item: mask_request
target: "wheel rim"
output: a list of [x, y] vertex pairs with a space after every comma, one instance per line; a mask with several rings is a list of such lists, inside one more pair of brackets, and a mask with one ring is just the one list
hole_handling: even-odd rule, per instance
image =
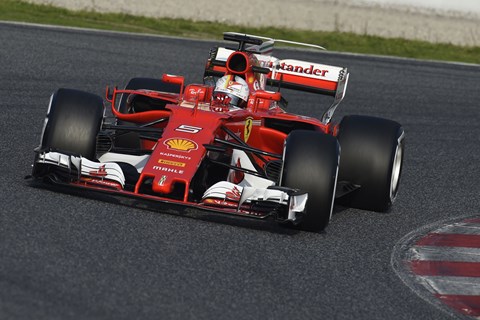
[[396, 149], [392, 167], [392, 171], [390, 189], [390, 199], [393, 201], [397, 195], [400, 177], [403, 159], [403, 140], [404, 134], [402, 133], [398, 140], [397, 148]]

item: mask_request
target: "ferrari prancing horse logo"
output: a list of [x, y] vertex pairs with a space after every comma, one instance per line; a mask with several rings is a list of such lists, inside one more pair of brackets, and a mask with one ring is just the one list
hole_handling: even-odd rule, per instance
[[249, 117], [245, 119], [244, 137], [244, 142], [247, 142], [250, 136], [252, 130], [253, 122], [253, 118]]

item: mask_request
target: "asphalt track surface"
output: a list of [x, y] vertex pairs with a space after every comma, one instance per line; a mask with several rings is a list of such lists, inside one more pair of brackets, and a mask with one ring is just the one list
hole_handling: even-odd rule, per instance
[[[163, 72], [185, 75], [187, 82], [200, 82], [209, 49], [215, 43], [180, 39], [0, 24], [0, 148], [0, 200], [0, 319], [454, 319], [456, 314], [446, 312], [419, 298], [396, 274], [391, 263], [392, 250], [400, 239], [417, 228], [446, 219], [480, 215], [480, 111], [480, 67], [294, 50], [277, 50], [277, 56], [349, 67], [351, 74], [346, 100], [338, 109], [335, 120], [346, 114], [366, 114], [394, 119], [403, 124], [407, 135], [404, 167], [398, 199], [390, 213], [384, 214], [337, 207], [327, 231], [320, 233], [296, 232], [271, 224], [206, 216], [192, 219], [179, 215], [143, 210], [33, 187], [24, 178], [30, 171], [34, 147], [38, 145], [49, 96], [58, 87], [76, 88], [103, 95], [106, 84], [123, 85], [134, 76], [159, 77]], [[330, 100], [314, 95], [285, 92], [290, 102], [289, 111], [319, 117]]]

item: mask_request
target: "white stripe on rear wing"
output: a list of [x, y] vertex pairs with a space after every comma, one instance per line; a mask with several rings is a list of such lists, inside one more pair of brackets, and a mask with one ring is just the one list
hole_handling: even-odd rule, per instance
[[[321, 64], [292, 59], [285, 59], [281, 60], [272, 56], [253, 53], [258, 60], [262, 67], [270, 69], [271, 72], [267, 75], [268, 84], [275, 86], [280, 84], [283, 87], [335, 96], [337, 88], [337, 84], [342, 76], [346, 73], [346, 69], [341, 67]], [[213, 59], [220, 62], [226, 62], [229, 56], [235, 51], [227, 48], [219, 47], [217, 50]], [[225, 69], [220, 67], [218, 70], [225, 71]]]

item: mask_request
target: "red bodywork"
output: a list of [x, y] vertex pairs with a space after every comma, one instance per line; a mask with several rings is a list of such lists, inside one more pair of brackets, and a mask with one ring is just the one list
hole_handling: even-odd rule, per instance
[[[246, 176], [255, 177], [253, 188], [258, 181], [258, 188], [281, 187], [281, 174], [285, 140], [292, 130], [305, 129], [336, 135], [337, 127], [329, 122], [333, 112], [343, 98], [348, 80], [348, 71], [343, 68], [295, 60], [283, 60], [246, 50], [243, 42], [262, 44], [245, 36], [225, 35], [240, 43], [238, 51], [219, 47], [211, 52], [205, 68], [205, 78], [233, 75], [243, 78], [249, 87], [249, 95], [246, 108], [233, 110], [211, 102], [215, 83], [193, 84], [185, 85], [184, 77], [164, 74], [160, 83], [177, 86], [179, 90], [174, 93], [140, 88], [120, 90], [107, 88], [105, 96], [115, 120], [113, 124], [103, 123], [99, 136], [108, 136], [113, 144], [106, 148], [117, 157], [108, 161], [121, 163], [135, 153], [146, 162], [134, 169], [134, 178], [123, 177], [125, 181], [109, 179], [104, 167], [100, 167], [86, 174], [81, 171], [72, 173], [70, 164], [66, 173], [49, 175], [50, 179], [57, 184], [68, 184], [83, 188], [158, 202], [174, 203], [241, 215], [265, 218], [270, 212], [259, 210], [253, 200], [248, 208], [242, 206], [241, 194], [234, 187], [227, 190], [223, 199], [202, 196], [212, 185], [224, 181], [238, 185]], [[321, 120], [285, 112], [282, 108], [285, 102], [280, 92], [266, 91], [266, 85], [282, 87], [329, 95], [334, 97], [334, 102], [324, 115]], [[151, 137], [139, 134], [140, 149], [127, 152], [115, 151], [118, 132], [129, 131], [152, 133]], [[126, 107], [129, 97], [141, 97], [154, 102], [154, 107], [139, 111]], [[232, 157], [237, 150], [245, 153], [242, 160]], [[45, 172], [39, 169], [38, 176], [43, 177]], [[39, 157], [46, 155], [40, 149]], [[101, 160], [97, 148], [97, 157]]]
[[[211, 99], [213, 88], [202, 84], [184, 86], [184, 77], [163, 75], [162, 80], [167, 83], [179, 84], [181, 88], [179, 94], [166, 93], [144, 90], [115, 90], [110, 95], [107, 87], [107, 99], [111, 104], [111, 111], [117, 119], [142, 124], [149, 123], [162, 118], [168, 118], [168, 122], [152, 126], [163, 129], [162, 137], [156, 142], [148, 140], [142, 141], [142, 149], [151, 149], [152, 153], [140, 176], [134, 190], [134, 194], [140, 194], [141, 186], [146, 179], [153, 179], [152, 190], [160, 196], [166, 196], [179, 188], [183, 190], [183, 196], [181, 201], [188, 202], [189, 196], [190, 184], [207, 152], [204, 145], [213, 144], [215, 138], [229, 140], [228, 136], [220, 128], [225, 127], [237, 135], [240, 139], [251, 147], [275, 154], [281, 155], [283, 151], [283, 145], [288, 133], [267, 127], [264, 122], [269, 119], [276, 119], [281, 121], [302, 123], [314, 126], [317, 130], [332, 134], [335, 130], [335, 125], [321, 123], [318, 119], [286, 113], [275, 103], [281, 100], [281, 93], [262, 90], [255, 90], [254, 85], [255, 74], [250, 70], [246, 69], [235, 73], [241, 73], [249, 83], [250, 95], [247, 108], [243, 110], [218, 112], [214, 111], [211, 105]], [[164, 110], [156, 110], [126, 114], [118, 111], [115, 102], [119, 94], [130, 94], [143, 95], [151, 98], [169, 101]], [[263, 166], [266, 161], [274, 159], [266, 155], [262, 161], [256, 158], [258, 166]], [[337, 84], [328, 82], [329, 87]], [[247, 57], [245, 53], [239, 53]]]

